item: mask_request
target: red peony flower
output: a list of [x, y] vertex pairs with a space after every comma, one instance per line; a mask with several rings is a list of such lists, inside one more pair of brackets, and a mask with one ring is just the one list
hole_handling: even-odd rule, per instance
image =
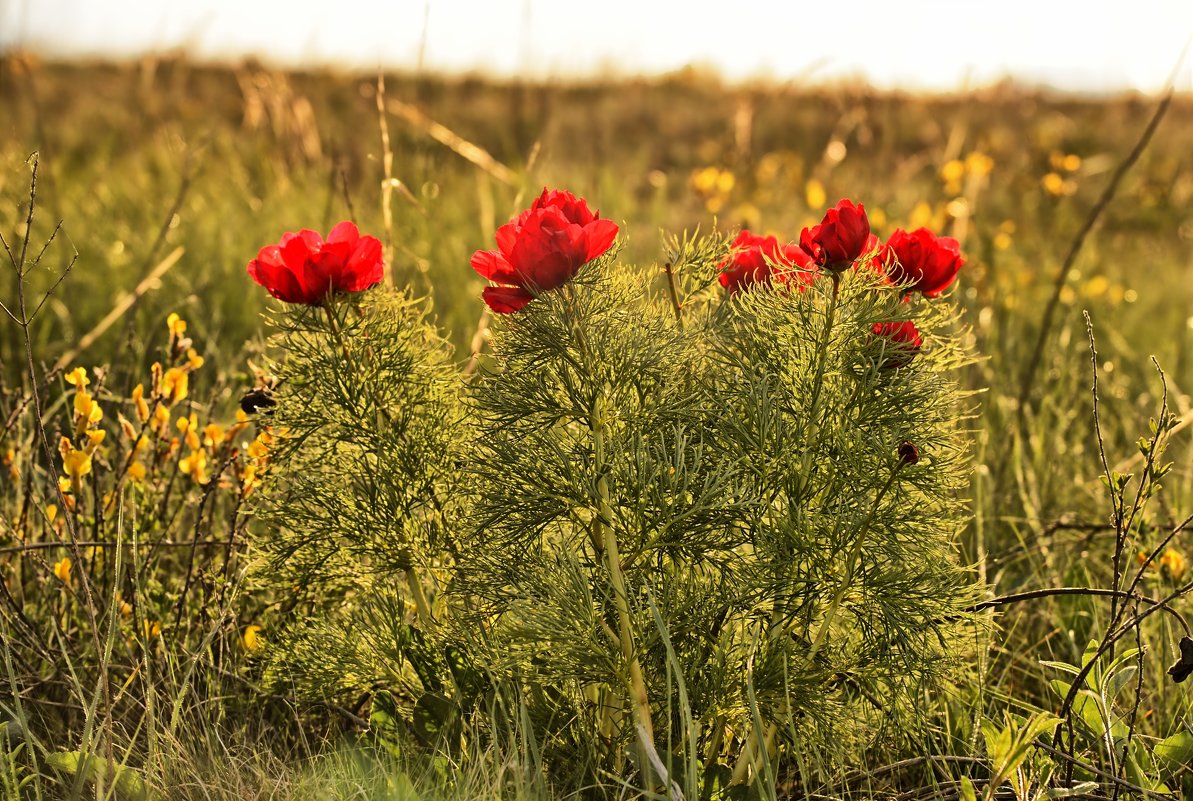
[[331, 292], [359, 292], [380, 283], [383, 275], [382, 245], [376, 237], [361, 236], [355, 224], [345, 221], [335, 225], [325, 241], [317, 232], [305, 229], [296, 234], [285, 232], [278, 244], [262, 248], [255, 259], [248, 263], [247, 271], [254, 281], [266, 288], [273, 297], [286, 302], [315, 306], [324, 304]]
[[891, 369], [906, 366], [919, 351], [923, 343], [922, 336], [913, 322], [909, 320], [898, 322], [876, 323], [871, 329], [876, 336], [882, 337], [888, 340], [886, 348], [889, 354], [881, 365], [881, 369]]
[[471, 265], [476, 272], [500, 286], [488, 287], [483, 292], [484, 301], [494, 312], [504, 314], [518, 311], [541, 292], [557, 288], [573, 278], [583, 265], [608, 251], [618, 233], [618, 225], [589, 210], [586, 201], [566, 191], [545, 189], [528, 210], [522, 212], [496, 231], [497, 250], [478, 251], [471, 257]]
[[851, 201], [843, 199], [834, 207], [828, 210], [822, 222], [801, 232], [800, 245], [816, 264], [834, 272], [848, 268], [865, 250], [870, 233], [869, 223], [863, 204], [854, 205]]
[[781, 246], [775, 236], [761, 237], [743, 229], [732, 243], [730, 255], [721, 263], [719, 281], [732, 295], [756, 285], [771, 285], [773, 279], [785, 283], [794, 280], [801, 290], [814, 279], [814, 265], [809, 256], [793, 243]]
[[897, 283], [912, 282], [909, 290], [921, 292], [928, 297], [936, 297], [954, 281], [959, 270], [964, 263], [957, 240], [949, 237], [938, 237], [926, 228], [921, 228], [909, 233], [898, 228], [889, 238], [888, 245], [898, 259], [888, 269], [889, 276]]

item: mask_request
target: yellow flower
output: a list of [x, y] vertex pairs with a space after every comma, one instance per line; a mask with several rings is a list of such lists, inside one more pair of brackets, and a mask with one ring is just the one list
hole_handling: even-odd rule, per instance
[[244, 467], [240, 474], [243, 496], [246, 497], [253, 491], [260, 482], [258, 475], [258, 470], [256, 465], [250, 464]]
[[987, 175], [992, 171], [994, 164], [993, 160], [987, 155], [976, 151], [967, 155], [965, 161], [965, 169], [967, 173], [981, 177]]
[[272, 435], [267, 431], [261, 431], [247, 449], [248, 455], [255, 459], [261, 460], [268, 456], [273, 439]]
[[48, 522], [53, 523], [57, 517], [59, 511], [57, 505], [53, 504], [47, 504], [45, 511]]
[[180, 417], [176, 424], [178, 429], [184, 436], [184, 441], [192, 450], [196, 450], [200, 448], [201, 442], [197, 430], [197, 417], [194, 413], [187, 417]]
[[189, 348], [187, 351], [187, 365], [189, 369], [196, 370], [202, 367], [205, 361], [204, 357], [199, 354], [194, 348]]
[[10, 478], [15, 482], [19, 480], [20, 476], [19, 466], [16, 462], [16, 454], [14, 449], [10, 447], [4, 453], [2, 459], [3, 464], [8, 467]]
[[920, 200], [913, 209], [909, 219], [908, 228], [913, 230], [919, 228], [926, 227], [935, 229], [939, 227], [934, 222], [937, 216], [932, 206], [926, 202]]
[[172, 367], [165, 371], [161, 381], [160, 397], [171, 405], [177, 404], [188, 396], [189, 377], [186, 371], [180, 368]]
[[143, 621], [142, 630], [144, 639], [151, 640], [161, 635], [162, 628], [160, 622], [155, 620], [147, 619]]
[[78, 366], [68, 373], [64, 374], [64, 380], [68, 383], [81, 389], [91, 383], [87, 376], [85, 368]]
[[205, 445], [210, 448], [214, 449], [223, 443], [225, 436], [224, 430], [222, 426], [216, 423], [209, 423], [203, 430], [203, 440]]
[[805, 188], [805, 198], [807, 206], [811, 209], [820, 209], [824, 207], [827, 200], [827, 196], [825, 188], [821, 181], [814, 178], [807, 181]]
[[64, 583], [69, 584], [71, 579], [72, 563], [69, 557], [65, 557], [53, 565], [53, 572], [56, 577]]
[[139, 384], [132, 390], [132, 399], [135, 405], [136, 413], [137, 418], [143, 423], [147, 422], [150, 416], [149, 406], [144, 397], [144, 388], [143, 384]]
[[190, 476], [196, 483], [203, 484], [207, 483], [209, 477], [206, 472], [207, 460], [207, 456], [205, 450], [193, 450], [189, 455], [183, 458], [179, 462], [179, 468], [181, 472]]
[[185, 333], [187, 329], [187, 324], [185, 320], [180, 317], [177, 313], [170, 313], [167, 318], [167, 323], [171, 336], [177, 338], [181, 338]]
[[131, 617], [133, 610], [132, 606], [119, 595], [116, 595], [116, 603], [122, 617], [126, 619]]
[[169, 424], [171, 417], [171, 413], [167, 407], [163, 405], [156, 406], [154, 414], [154, 422], [153, 427], [155, 431], [160, 434], [164, 433], [165, 429]]
[[253, 652], [259, 651], [262, 647], [263, 643], [263, 639], [260, 635], [262, 627], [258, 625], [250, 625], [245, 628], [242, 638], [242, 644], [246, 651]]
[[1076, 154], [1066, 154], [1059, 151], [1054, 151], [1050, 154], [1049, 161], [1054, 171], [1071, 173], [1080, 170], [1083, 162], [1081, 157]]
[[961, 182], [965, 175], [966, 167], [965, 163], [957, 159], [954, 159], [941, 166], [939, 173], [941, 179], [945, 186], [946, 190], [949, 194], [958, 194], [961, 190]]
[[103, 430], [91, 430], [86, 433], [86, 437], [88, 441], [87, 449], [89, 453], [94, 453], [95, 451], [104, 440], [106, 436], [106, 432]]
[[1076, 192], [1077, 186], [1075, 182], [1064, 178], [1059, 174], [1055, 172], [1049, 172], [1043, 178], [1041, 183], [1045, 191], [1050, 195], [1054, 197], [1060, 197], [1071, 196]]
[[145, 464], [140, 461], [134, 461], [129, 465], [127, 473], [131, 480], [135, 482], [140, 483], [144, 481], [147, 472]]
[[1182, 553], [1172, 548], [1168, 548], [1161, 557], [1159, 561], [1161, 572], [1174, 581], [1178, 581], [1183, 577], [1187, 570], [1187, 563], [1185, 558]]
[[91, 456], [88, 452], [75, 449], [69, 439], [61, 437], [59, 448], [64, 470], [70, 478], [72, 484], [91, 472], [92, 467]]
[[77, 432], [81, 433], [89, 426], [97, 424], [103, 417], [102, 408], [94, 400], [90, 393], [80, 388], [76, 394], [74, 400], [75, 424]]

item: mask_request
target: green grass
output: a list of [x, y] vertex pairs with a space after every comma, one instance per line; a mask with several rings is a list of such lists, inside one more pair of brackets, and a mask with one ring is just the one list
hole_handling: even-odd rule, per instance
[[[723, 87], [700, 75], [622, 84], [538, 85], [388, 76], [386, 92], [490, 153], [516, 176], [509, 184], [471, 163], [399, 116], [388, 115], [394, 174], [412, 195], [393, 194], [394, 281], [431, 297], [437, 322], [463, 364], [481, 312], [481, 281], [467, 266], [473, 250], [491, 247], [493, 230], [544, 184], [572, 189], [622, 225], [625, 260], [652, 271], [662, 259], [660, 231], [747, 225], [791, 238], [822, 213], [809, 182], [823, 186], [829, 203], [850, 196], [885, 218], [880, 234], [929, 215], [944, 232], [962, 230], [968, 262], [955, 295], [981, 361], [965, 375], [980, 404], [972, 425], [976, 466], [969, 495], [975, 517], [960, 539], [961, 553], [997, 594], [1055, 586], [1109, 586], [1113, 533], [1095, 528], [1111, 515], [1091, 412], [1091, 366], [1082, 310], [1089, 310], [1097, 334], [1102, 434], [1110, 465], [1130, 459], [1159, 409], [1161, 386], [1150, 356], [1164, 368], [1172, 412], [1189, 415], [1193, 382], [1193, 151], [1187, 145], [1193, 101], [1180, 97], [1093, 232], [1067, 281], [1026, 413], [1015, 402], [1056, 271], [1078, 229], [1117, 166], [1134, 145], [1154, 106], [1143, 97], [1080, 100], [1001, 86], [965, 96], [931, 98], [870, 92], [861, 88]], [[29, 56], [0, 58], [0, 229], [8, 242], [19, 241], [28, 206], [29, 154], [38, 151], [41, 169], [34, 246], [64, 224], [30, 283], [35, 291], [48, 290], [77, 250], [78, 260], [34, 327], [36, 357], [49, 365], [89, 331], [170, 252], [183, 248], [179, 262], [74, 363], [108, 366], [111, 387], [132, 386], [163, 344], [166, 313], [181, 312], [210, 362], [195, 393], [227, 417], [240, 389], [253, 381], [245, 360], [260, 354], [267, 297], [243, 273], [246, 262], [285, 230], [322, 229], [353, 215], [364, 230], [385, 237], [381, 204], [382, 148], [372, 78], [330, 74], [278, 74], [254, 67], [218, 69], [167, 59], [128, 64], [44, 64]], [[324, 748], [343, 741], [344, 720], [307, 706], [254, 699], [208, 675], [210, 686], [250, 697], [231, 722], [218, 711], [217, 692], [196, 701], [194, 721], [173, 729], [154, 717], [172, 766], [155, 774], [188, 797], [343, 798], [537, 797], [547, 793], [521, 761], [490, 752], [458, 765]], [[954, 752], [958, 742], [979, 742], [979, 717], [1060, 705], [1047, 682], [1062, 675], [1040, 661], [1076, 662], [1108, 623], [1106, 600], [1058, 595], [1000, 611], [993, 648], [975, 660], [971, 682], [957, 688], [924, 741], [882, 755], [887, 759]], [[1163, 674], [1176, 655], [1176, 629], [1153, 618], [1146, 630], [1140, 732], [1165, 736], [1193, 725], [1189, 696]], [[1193, 508], [1193, 455], [1187, 428], [1175, 433], [1167, 457], [1175, 464], [1126, 557], [1157, 543], [1163, 522], [1183, 519]], [[991, 157], [990, 175], [952, 192], [939, 175], [942, 165], [973, 153]], [[1054, 197], [1041, 184], [1054, 154], [1081, 156], [1072, 196]], [[6, 387], [20, 386], [24, 369], [18, 332], [1, 319], [0, 368]], [[918, 765], [867, 780], [914, 788], [957, 776]], [[188, 651], [167, 654], [155, 693], [176, 699]], [[734, 176], [728, 192], [701, 192], [694, 174], [712, 165]], [[1143, 584], [1149, 595], [1164, 595], [1174, 584], [1158, 574]], [[13, 297], [12, 273], [3, 271], [0, 298]], [[141, 730], [115, 736], [136, 746], [148, 735]], [[1186, 536], [1172, 544], [1193, 561]]]

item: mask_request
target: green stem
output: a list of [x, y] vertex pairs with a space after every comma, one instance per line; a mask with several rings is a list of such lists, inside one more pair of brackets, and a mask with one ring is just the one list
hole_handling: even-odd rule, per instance
[[609, 486], [604, 471], [606, 461], [604, 416], [599, 397], [589, 421], [594, 443], [594, 461], [599, 477], [597, 482], [598, 510], [593, 524], [595, 541], [600, 542], [613, 591], [619, 626], [618, 632], [622, 654], [629, 668], [628, 689], [635, 719], [653, 744], [653, 728], [648, 693], [634, 640], [628, 594], [622, 568], [618, 540], [611, 524], [612, 518]]

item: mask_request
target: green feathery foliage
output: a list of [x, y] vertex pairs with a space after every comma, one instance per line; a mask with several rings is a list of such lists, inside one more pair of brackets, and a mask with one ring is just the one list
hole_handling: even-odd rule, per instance
[[459, 505], [458, 468], [466, 451], [466, 431], [462, 429], [456, 375], [447, 346], [425, 319], [425, 303], [378, 289], [365, 295], [359, 306], [346, 303], [306, 309], [274, 320], [281, 332], [274, 341], [284, 358], [277, 366], [273, 429], [277, 443], [265, 496], [259, 503], [258, 539], [267, 559], [257, 572], [263, 582], [282, 588], [283, 604], [271, 632], [268, 675], [274, 680], [293, 684], [308, 698], [384, 687], [417, 695], [426, 688], [410, 665], [425, 638], [434, 635], [438, 596], [455, 547], [449, 524]]
[[[961, 610], [973, 595], [952, 543], [963, 522], [966, 457], [957, 418], [963, 401], [949, 374], [967, 359], [957, 346], [952, 314], [943, 301], [901, 302], [904, 293], [856, 269], [837, 282], [823, 273], [807, 291], [759, 289], [717, 304], [689, 278], [715, 276], [716, 243], [676, 242], [684, 320], [664, 297], [645, 292], [639, 277], [602, 259], [561, 292], [548, 293], [502, 323], [494, 340], [495, 367], [474, 385], [476, 519], [460, 561], [457, 584], [474, 601], [465, 620], [496, 675], [532, 687], [526, 697], [541, 740], [559, 749], [547, 762], [625, 774], [624, 749], [636, 748], [640, 767], [653, 749], [671, 777], [702, 772], [743, 784], [763, 766], [761, 740], [773, 755], [831, 751], [862, 723], [908, 722], [905, 708], [924, 686], [943, 679], [960, 652], [954, 631], [969, 622]], [[914, 357], [873, 332], [873, 325], [914, 317], [927, 342]]]

